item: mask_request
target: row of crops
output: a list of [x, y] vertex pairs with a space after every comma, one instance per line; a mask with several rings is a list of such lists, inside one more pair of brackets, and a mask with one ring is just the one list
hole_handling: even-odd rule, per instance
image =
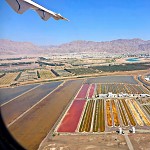
[[113, 65], [111, 65], [107, 66], [109, 65], [101, 66], [96, 66], [90, 67], [94, 70], [97, 70], [105, 72], [110, 72], [121, 71], [125, 71], [140, 70], [145, 70], [149, 69], [149, 62], [147, 63], [141, 63], [129, 64], [131, 63], [127, 64]]
[[150, 98], [146, 98], [144, 99], [143, 97], [142, 99], [138, 99], [139, 103], [145, 105], [143, 104], [148, 104], [149, 103], [150, 105]]
[[150, 117], [150, 105], [143, 105], [143, 107]]
[[144, 113], [136, 101], [132, 100], [132, 102], [134, 106], [137, 110], [145, 124], [148, 126], [150, 126], [150, 121]]
[[[122, 71], [126, 71], [141, 70], [145, 70], [149, 69], [149, 63], [140, 63], [132, 64], [128, 63], [130, 64], [113, 65], [106, 65], [96, 66], [85, 68], [86, 67], [77, 68], [69, 69], [65, 69], [69, 72], [70, 72], [75, 75], [89, 74], [101, 72], [111, 72]], [[76, 66], [78, 66], [77, 64]]]
[[[120, 121], [119, 121], [117, 108], [114, 100], [111, 101], [112, 107], [112, 113], [114, 121], [114, 126], [119, 126], [120, 125]], [[108, 117], [107, 120], [109, 119]]]
[[128, 104], [129, 107], [132, 113], [134, 118], [136, 118], [136, 121], [138, 125], [143, 126], [144, 126], [144, 124], [139, 114], [135, 108], [130, 100], [127, 100]]
[[104, 100], [97, 100], [96, 103], [95, 113], [93, 125], [93, 132], [100, 132], [98, 131], [103, 132], [105, 131], [105, 122], [104, 107]]
[[[79, 130], [79, 132], [91, 132], [89, 131], [98, 132], [104, 132], [105, 130], [105, 126], [104, 105], [104, 100], [99, 100], [95, 101], [91, 100], [89, 101], [88, 101], [85, 109], [83, 117], [81, 123]], [[94, 112], [94, 117], [93, 115]]]
[[51, 70], [41, 69], [37, 69], [39, 70], [27, 70], [22, 72], [21, 70], [21, 72], [17, 72], [2, 74], [2, 76], [0, 78], [0, 85], [3, 85], [10, 84], [15, 81], [23, 82], [26, 81], [35, 80], [39, 78], [42, 79], [50, 79], [56, 77], [54, 73], [53, 74]]
[[131, 84], [97, 84], [97, 86], [96, 93], [99, 94], [108, 94], [106, 93], [111, 92], [115, 94], [123, 93], [132, 94], [140, 94], [147, 93], [149, 92], [141, 87], [142, 86]]
[[65, 76], [63, 77], [72, 76], [72, 74], [66, 70], [65, 69], [63, 70], [55, 70], [59, 75], [60, 76]]
[[97, 73], [97, 71], [91, 68], [75, 68], [73, 69], [66, 69], [67, 71], [75, 75], [79, 75], [90, 74]]
[[112, 122], [111, 111], [110, 101], [106, 101], [106, 108], [107, 122], [108, 126], [112, 126]]
[[27, 70], [23, 72], [22, 73], [19, 79], [17, 80], [21, 82], [32, 80], [34, 80], [38, 78], [37, 73], [37, 71], [35, 70]]
[[142, 99], [138, 99], [139, 104], [140, 102], [141, 107], [143, 107], [143, 108], [149, 117], [150, 117], [150, 98], [140, 98]]
[[83, 131], [88, 132], [89, 132], [91, 127], [92, 118], [94, 105], [94, 101], [91, 100], [87, 102], [87, 104], [83, 118], [80, 126], [79, 132], [85, 132]]
[[50, 79], [55, 77], [55, 76], [50, 70], [46, 70], [42, 69], [37, 71], [38, 77], [38, 78], [45, 79]]
[[4, 76], [0, 78], [0, 85], [3, 85], [10, 84], [15, 81], [16, 77], [18, 76], [19, 72], [18, 73], [14, 72], [16, 73], [9, 73]]
[[[103, 99], [100, 99], [96, 100], [91, 100], [87, 101], [86, 107], [83, 113], [83, 115], [79, 129], [79, 132], [103, 132], [107, 130], [107, 128], [117, 127], [121, 126], [125, 127], [132, 126], [150, 126], [150, 121], [148, 117], [143, 110], [136, 101], [135, 99], [109, 99], [105, 100]], [[150, 105], [145, 105], [142, 107], [146, 108], [148, 114], [150, 114]]]

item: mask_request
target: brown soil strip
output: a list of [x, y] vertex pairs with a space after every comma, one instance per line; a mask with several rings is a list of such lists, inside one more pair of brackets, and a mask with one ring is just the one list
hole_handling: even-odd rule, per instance
[[54, 83], [50, 83], [44, 84], [33, 90], [19, 97], [12, 101], [1, 107], [2, 114], [4, 119], [4, 122], [8, 125], [10, 123], [31, 107], [41, 100], [44, 97], [48, 94], [63, 82], [52, 82]]

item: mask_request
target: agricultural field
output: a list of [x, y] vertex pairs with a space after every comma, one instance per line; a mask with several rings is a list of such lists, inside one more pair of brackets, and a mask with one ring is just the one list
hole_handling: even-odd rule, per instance
[[39, 71], [38, 69], [37, 75], [38, 73], [38, 78], [45, 79], [50, 79], [55, 77], [55, 75], [49, 70], [40, 69]]
[[74, 75], [79, 75], [90, 74], [97, 73], [97, 71], [91, 68], [77, 68], [73, 69], [66, 69]]
[[139, 99], [138, 100], [139, 104], [140, 102], [141, 107], [143, 107], [143, 108], [150, 118], [150, 98], [141, 98]]
[[29, 64], [21, 64], [17, 65], [5, 66], [0, 66], [0, 71], [7, 71], [5, 72], [10, 71], [17, 71], [15, 72], [26, 70], [35, 69], [40, 68], [39, 64], [37, 63], [33, 63]]
[[[130, 84], [124, 83], [126, 84], [120, 83], [99, 83], [87, 84], [87, 82], [85, 82], [82, 86], [79, 91], [76, 95], [74, 99], [74, 101], [82, 100], [86, 103], [83, 105], [85, 105], [81, 115], [81, 111], [80, 114], [81, 116], [79, 121], [77, 126], [77, 122], [75, 123], [76, 129], [71, 130], [71, 132], [73, 131], [81, 133], [87, 132], [91, 133], [104, 132], [111, 131], [115, 130], [121, 126], [121, 127], [125, 128], [129, 128], [132, 126], [134, 126], [138, 128], [147, 126], [148, 127], [150, 126], [149, 122], [150, 123], [149, 119], [145, 113], [145, 111], [141, 109], [141, 107], [139, 103], [137, 103], [138, 99], [130, 98], [129, 96], [113, 98], [113, 97], [100, 98], [95, 95], [102, 94], [107, 94], [110, 92], [117, 94], [118, 94], [122, 93], [135, 95], [136, 94], [140, 95], [141, 94], [148, 93], [148, 90], [145, 89], [141, 86], [137, 84]], [[68, 115], [70, 115], [69, 110], [67, 114], [64, 118], [69, 122], [68, 127], [70, 123], [75, 121], [70, 119]], [[149, 113], [149, 106], [144, 106], [145, 110], [146, 108], [147, 113]], [[64, 125], [63, 121], [60, 126]], [[61, 130], [57, 130], [58, 133]], [[146, 101], [149, 102], [149, 100]], [[61, 132], [63, 132], [62, 129]], [[76, 117], [71, 117], [74, 118]]]
[[[60, 85], [63, 82], [54, 82], [52, 83], [47, 83], [42, 85], [36, 86], [33, 90], [29, 91], [25, 94], [15, 99], [15, 104], [13, 101], [8, 103], [7, 105], [3, 105], [1, 108], [1, 111], [4, 118], [4, 120], [7, 125], [17, 118], [18, 117], [24, 112], [27, 110], [42, 99], [44, 96], [48, 94]], [[16, 104], [17, 102], [17, 106]]]
[[86, 82], [87, 83], [91, 84], [96, 83], [114, 83], [112, 84], [117, 83], [115, 84], [122, 83], [133, 84], [137, 84], [137, 81], [133, 79], [135, 78], [132, 76], [99, 76], [101, 77], [89, 78], [87, 79]]
[[126, 115], [122, 105], [120, 101], [118, 101], [117, 105], [118, 103], [118, 107], [122, 121], [122, 122], [124, 126], [128, 126], [127, 116]]
[[[104, 100], [106, 99], [88, 100], [83, 102], [85, 106], [83, 110], [83, 106], [82, 104], [82, 109], [83, 111], [81, 115], [81, 110], [79, 106], [77, 106], [76, 110], [77, 114], [76, 116], [74, 111], [73, 116], [70, 110], [67, 112], [57, 131], [58, 132], [73, 132], [85, 133], [83, 132], [91, 133], [95, 133], [111, 131], [116, 131], [119, 126], [128, 129], [130, 129], [130, 127], [135, 126], [136, 128], [145, 127], [150, 127], [150, 121], [146, 114], [145, 113], [140, 107], [134, 98], [124, 98], [120, 99], [110, 99]], [[65, 128], [71, 128], [71, 126], [74, 126], [73, 130], [65, 130]], [[70, 109], [74, 109], [74, 104], [73, 102], [73, 106], [70, 107]], [[77, 103], [78, 100], [73, 101]], [[80, 112], [78, 116], [78, 112], [78, 111]], [[79, 115], [80, 116], [80, 120], [79, 121]], [[82, 102], [83, 100], [79, 101]], [[64, 128], [61, 127], [64, 126]]]
[[16, 72], [14, 73], [8, 73], [4, 76], [0, 78], [0, 85], [7, 85], [8, 83], [8, 85], [14, 82], [19, 73], [20, 72]]
[[82, 119], [81, 126], [80, 124], [79, 132], [90, 132], [91, 127], [92, 119], [93, 112], [94, 104], [95, 101], [91, 100], [89, 102], [88, 100], [86, 107], [84, 115]]
[[60, 132], [75, 132], [76, 129], [81, 115], [83, 108], [85, 104], [85, 100], [78, 100], [74, 101], [67, 113], [63, 120], [62, 121], [62, 122], [57, 131]]
[[132, 113], [134, 118], [136, 118], [136, 121], [139, 126], [144, 126], [144, 124], [139, 114], [136, 110], [134, 106], [133, 106], [131, 101], [129, 100], [127, 100], [128, 105]]
[[89, 84], [83, 84], [83, 85], [76, 96], [76, 99], [83, 99], [87, 98], [87, 93], [90, 86]]
[[143, 107], [150, 117], [150, 105], [143, 105]]
[[5, 103], [9, 102], [10, 99], [13, 99], [18, 96], [24, 93], [37, 87], [38, 86], [40, 85], [38, 84], [31, 84], [32, 85], [17, 86], [19, 87], [11, 88], [12, 87], [8, 88], [0, 88], [0, 103], [1, 105]]
[[[136, 125], [136, 123], [132, 114], [130, 111], [130, 110], [125, 100], [125, 98], [124, 100], [123, 98], [122, 103], [127, 114], [127, 116], [129, 120], [131, 125], [134, 126]], [[119, 100], [120, 101], [121, 103], [121, 100]]]
[[94, 96], [96, 85], [95, 84], [91, 84], [90, 88], [89, 89], [88, 98], [90, 99]]
[[[83, 80], [70, 80], [63, 83], [61, 81], [59, 82], [52, 82], [44, 84], [41, 84], [30, 91], [27, 92], [18, 96], [13, 100], [10, 98], [8, 103], [2, 106], [1, 107], [1, 108], [3, 112], [3, 117], [5, 117], [5, 121], [8, 126], [8, 129], [12, 136], [26, 149], [38, 149], [39, 146], [42, 141], [53, 128], [53, 127], [57, 122], [63, 113], [68, 107], [67, 107], [77, 93], [82, 84]], [[10, 93], [13, 99], [14, 97], [13, 95], [16, 94], [17, 87], [13, 88], [8, 90], [8, 91], [14, 90], [14, 94], [12, 94], [13, 92]], [[18, 92], [22, 94], [22, 90]], [[84, 101], [80, 102], [84, 104]], [[78, 110], [77, 106], [75, 110]], [[11, 112], [8, 111], [11, 110]]]
[[66, 77], [71, 76], [73, 75], [69, 72], [65, 70], [54, 70], [58, 73], [56, 74], [59, 74], [59, 76], [63, 76]]
[[93, 128], [93, 132], [104, 132], [105, 130], [105, 114], [104, 110], [105, 112], [104, 105], [104, 100], [97, 100], [96, 103], [95, 112], [94, 117]]
[[[120, 124], [119, 118], [118, 117], [119, 115], [118, 114], [117, 107], [114, 100], [112, 100], [110, 105], [112, 105], [112, 110], [114, 123], [114, 126], [119, 126]], [[107, 118], [108, 121], [110, 118]]]
[[136, 101], [132, 100], [132, 102], [134, 106], [140, 115], [142, 119], [147, 126], [150, 126], [150, 121], [145, 114]]
[[127, 94], [142, 94], [146, 93], [145, 94], [149, 93], [148, 90], [145, 89], [138, 85], [130, 84], [118, 84], [114, 83], [116, 84], [97, 84], [97, 88], [96, 91], [97, 95], [100, 94], [107, 94], [108, 92], [112, 92], [114, 94], [118, 94], [122, 93]]
[[[5, 123], [13, 136], [27, 149], [38, 149], [39, 145], [46, 136], [50, 134], [51, 138], [60, 137], [56, 135], [64, 136], [63, 135], [69, 136], [68, 135], [72, 136], [76, 135], [76, 137], [86, 135], [90, 136], [105, 135], [112, 134], [118, 136], [117, 132], [120, 126], [124, 131], [129, 131], [133, 126], [138, 130], [142, 130], [146, 131], [150, 129], [150, 101], [149, 97], [142, 98], [140, 95], [146, 93], [150, 92], [138, 84], [136, 82], [131, 76], [124, 76], [118, 77], [113, 76], [111, 77], [103, 77], [87, 79], [69, 80], [45, 83], [41, 83], [10, 88], [6, 88], [0, 89], [0, 98], [1, 108]], [[107, 96], [109, 92], [111, 92], [119, 95], [121, 93], [128, 93], [128, 96], [120, 97], [109, 97]], [[106, 97], [96, 96], [99, 94], [106, 94]], [[37, 69], [35, 72], [37, 78], [38, 76]], [[136, 94], [140, 94], [138, 97]], [[16, 77], [19, 75], [17, 73]], [[92, 83], [91, 81], [96, 81]]]
[[112, 116], [110, 104], [110, 100], [107, 100], [106, 103], [106, 110], [107, 120], [107, 124], [108, 126], [112, 126]]
[[143, 105], [145, 105], [150, 104], [150, 98], [141, 98], [143, 99], [138, 99], [139, 103]]
[[38, 79], [37, 72], [37, 70], [27, 70], [23, 72], [22, 73], [19, 79], [17, 80], [20, 82], [25, 82], [23, 81], [27, 82], [25, 81], [30, 81]]
[[109, 66], [107, 65], [103, 66], [105, 65], [101, 66], [95, 66], [91, 67], [92, 69], [101, 71], [106, 72], [112, 72], [121, 71], [125, 71], [140, 70], [145, 70], [149, 69], [149, 65], [150, 63], [148, 62], [146, 63], [141, 63], [131, 64], [127, 64], [113, 65]]

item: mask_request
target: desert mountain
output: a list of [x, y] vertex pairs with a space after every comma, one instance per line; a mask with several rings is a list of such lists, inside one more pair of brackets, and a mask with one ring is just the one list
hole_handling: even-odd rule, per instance
[[83, 52], [99, 52], [125, 54], [129, 53], [131, 54], [146, 53], [150, 53], [150, 40], [146, 41], [145, 41], [141, 39], [121, 39], [110, 41], [103, 42], [83, 41], [75, 41], [68, 43], [63, 44], [56, 46], [38, 46], [33, 44], [29, 42], [16, 42], [14, 41], [1, 39], [0, 42], [0, 55], [9, 54], [39, 54], [58, 53], [67, 53], [78, 52], [76, 53]]
[[30, 54], [28, 53], [32, 54], [39, 53], [40, 51], [40, 53], [44, 50], [38, 46], [35, 45], [29, 42], [17, 42], [9, 40], [5, 40], [4, 39], [0, 40], [0, 55], [7, 54]]

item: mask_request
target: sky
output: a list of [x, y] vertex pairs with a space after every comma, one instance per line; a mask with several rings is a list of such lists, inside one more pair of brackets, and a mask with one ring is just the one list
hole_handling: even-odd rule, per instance
[[125, 39], [140, 38], [144, 40], [150, 40], [150, 0], [32, 0], [35, 2], [57, 13], [59, 13], [70, 20], [69, 22], [62, 20], [57, 21], [52, 18], [47, 21], [43, 21], [34, 10], [28, 10], [22, 15], [18, 14], [9, 6], [5, 0], [1, 0], [0, 3], [0, 39], [7, 39], [15, 41], [22, 41], [31, 42], [38, 45], [56, 45], [73, 41], [77, 40], [98, 41], [108, 41], [118, 39]]

